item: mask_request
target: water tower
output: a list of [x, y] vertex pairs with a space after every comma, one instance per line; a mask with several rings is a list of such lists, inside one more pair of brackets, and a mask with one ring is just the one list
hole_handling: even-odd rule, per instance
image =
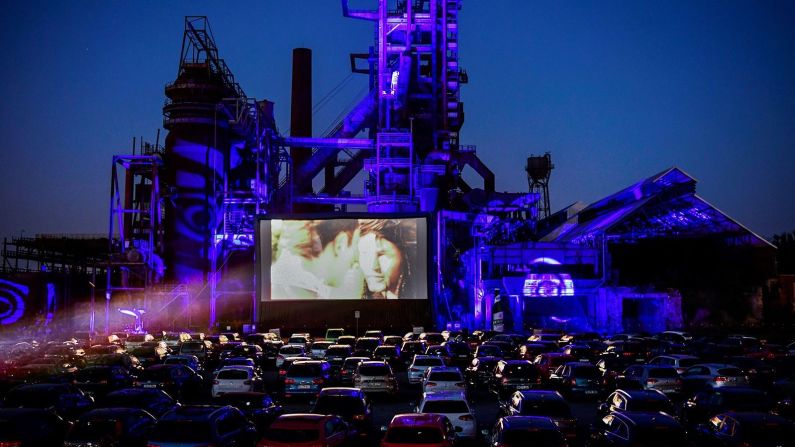
[[551, 172], [554, 167], [551, 161], [551, 154], [548, 152], [541, 156], [530, 155], [527, 159], [527, 164], [525, 169], [527, 173], [530, 193], [538, 193], [539, 199], [536, 203], [538, 219], [547, 218], [550, 214], [549, 183]]

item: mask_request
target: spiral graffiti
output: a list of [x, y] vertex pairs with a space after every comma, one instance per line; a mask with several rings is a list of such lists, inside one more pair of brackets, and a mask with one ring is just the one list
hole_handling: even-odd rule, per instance
[[0, 325], [9, 325], [18, 321], [23, 315], [25, 311], [25, 301], [29, 293], [29, 287], [8, 280], [0, 279]]

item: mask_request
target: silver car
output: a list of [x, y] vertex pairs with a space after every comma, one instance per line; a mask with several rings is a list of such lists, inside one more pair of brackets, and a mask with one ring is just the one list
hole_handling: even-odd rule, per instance
[[682, 382], [675, 368], [664, 366], [650, 365], [633, 365], [627, 368], [622, 375], [625, 377], [617, 379], [617, 383], [621, 386], [622, 383], [630, 383], [638, 386], [642, 389], [660, 391], [666, 394], [677, 394], [682, 392]]
[[411, 384], [417, 384], [421, 383], [423, 375], [428, 368], [435, 366], [445, 366], [444, 360], [438, 356], [416, 354], [414, 357], [412, 362], [407, 371], [408, 377], [408, 382]]
[[749, 382], [748, 378], [742, 371], [742, 370], [734, 365], [721, 363], [705, 363], [691, 366], [681, 376], [686, 388], [691, 389], [697, 389], [705, 387], [717, 388], [731, 386], [746, 386]]

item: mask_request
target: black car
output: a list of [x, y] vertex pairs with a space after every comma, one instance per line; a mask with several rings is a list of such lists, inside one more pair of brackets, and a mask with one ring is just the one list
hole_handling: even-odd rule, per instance
[[279, 416], [284, 413], [283, 408], [275, 402], [267, 393], [255, 392], [230, 392], [214, 397], [213, 404], [222, 406], [227, 405], [237, 408], [256, 426], [257, 430], [261, 433]]
[[597, 417], [602, 418], [610, 413], [618, 411], [623, 411], [664, 412], [670, 415], [674, 415], [674, 410], [672, 402], [666, 395], [659, 391], [655, 390], [628, 390], [618, 389], [609, 395], [599, 406], [597, 410]]
[[351, 426], [356, 428], [356, 430], [363, 438], [371, 435], [373, 430], [372, 411], [370, 403], [364, 392], [357, 388], [332, 387], [321, 390], [310, 412], [317, 414], [333, 414], [340, 417]]
[[86, 367], [97, 366], [117, 366], [125, 368], [134, 378], [144, 370], [138, 358], [128, 353], [117, 353], [115, 354], [106, 354], [88, 357], [86, 359]]
[[424, 354], [427, 348], [426, 342], [421, 341], [404, 341], [400, 349], [401, 359], [405, 365], [409, 365], [413, 359], [415, 354]]
[[344, 345], [340, 345], [331, 345], [326, 351], [325, 359], [331, 366], [334, 371], [339, 370], [344, 362], [345, 358], [352, 356], [353, 352], [352, 346]]
[[149, 439], [150, 445], [173, 444], [210, 445], [217, 447], [226, 447], [253, 446], [259, 437], [255, 427], [239, 409], [229, 406], [193, 405], [175, 408], [161, 417], [155, 426]]
[[491, 389], [501, 399], [507, 398], [513, 391], [537, 388], [542, 387], [542, 373], [538, 366], [527, 360], [503, 360], [498, 362], [491, 380]]
[[681, 422], [688, 427], [703, 423], [716, 414], [732, 410], [745, 412], [750, 411], [768, 412], [774, 404], [764, 391], [747, 387], [723, 387], [721, 388], [708, 388], [695, 394], [694, 396], [682, 403], [679, 414]]
[[472, 352], [468, 344], [463, 342], [448, 341], [443, 344], [447, 351], [448, 365], [452, 366], [456, 366], [463, 369], [468, 365]]
[[400, 371], [405, 369], [405, 365], [400, 358], [400, 352], [397, 346], [384, 345], [376, 347], [371, 358], [374, 360], [384, 360], [391, 366], [394, 371]]
[[773, 385], [776, 375], [776, 371], [770, 363], [757, 359], [745, 357], [728, 357], [725, 362], [736, 366], [748, 377], [749, 383], [752, 387], [767, 388]]
[[572, 441], [577, 438], [577, 419], [573, 416], [571, 408], [567, 401], [557, 391], [541, 390], [527, 390], [525, 391], [516, 391], [501, 407], [499, 415], [504, 416], [541, 416], [551, 418], [559, 428], [567, 440]]
[[132, 386], [133, 378], [127, 370], [120, 366], [90, 366], [78, 371], [75, 375], [75, 384], [86, 393], [97, 396], [104, 395], [111, 391]]
[[98, 400], [96, 407], [101, 408], [135, 408], [144, 410], [156, 417], [160, 417], [165, 413], [181, 405], [166, 392], [160, 389], [136, 388], [127, 388], [111, 392]]
[[72, 384], [41, 384], [22, 385], [11, 390], [5, 397], [2, 407], [9, 408], [28, 408], [51, 409], [66, 420], [73, 420], [94, 407], [94, 399]]
[[382, 343], [380, 338], [370, 337], [361, 337], [357, 339], [354, 348], [354, 356], [360, 356], [371, 357], [375, 349]]
[[709, 419], [708, 423], [699, 425], [692, 438], [699, 446], [710, 447], [742, 447], [751, 446], [768, 447], [791, 446], [795, 440], [795, 423], [780, 416], [759, 412], [729, 412], [715, 415]]
[[527, 416], [507, 416], [499, 419], [486, 437], [489, 445], [504, 447], [543, 446], [547, 447], [568, 447], [567, 441], [564, 436], [553, 420], [547, 417]]
[[161, 364], [148, 367], [133, 385], [144, 388], [158, 389], [162, 389], [172, 396], [180, 400], [187, 398], [195, 397], [202, 392], [204, 380], [201, 376], [188, 366], [176, 364]]
[[490, 385], [493, 374], [497, 364], [501, 359], [494, 357], [489, 357], [485, 356], [472, 359], [469, 366], [464, 372], [465, 378], [469, 387], [473, 389], [478, 389], [482, 387], [486, 387]]
[[570, 362], [560, 366], [556, 370], [550, 377], [550, 382], [566, 396], [593, 398], [597, 397], [602, 390], [602, 378], [598, 369], [593, 365], [589, 363], [575, 362]]
[[146, 440], [155, 424], [156, 420], [152, 415], [142, 409], [122, 408], [104, 408], [90, 411], [81, 416], [67, 436], [63, 447], [88, 447], [109, 445], [123, 447], [147, 447]]
[[30, 408], [1, 408], [0, 413], [0, 445], [20, 447], [63, 447], [63, 442], [70, 425], [54, 412], [46, 409]]
[[605, 447], [609, 446], [622, 447], [638, 446], [661, 447], [681, 447], [687, 445], [685, 431], [678, 421], [668, 414], [660, 412], [613, 412], [597, 421], [597, 425], [591, 435], [589, 445], [595, 447]]
[[474, 356], [475, 358], [486, 357], [490, 357], [502, 359], [505, 355], [501, 347], [493, 344], [482, 344], [475, 349]]

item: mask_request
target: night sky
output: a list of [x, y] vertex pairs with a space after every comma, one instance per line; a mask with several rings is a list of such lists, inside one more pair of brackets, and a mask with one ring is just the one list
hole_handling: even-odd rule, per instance
[[[698, 194], [763, 237], [795, 229], [795, 1], [548, 2], [467, 0], [461, 13], [460, 64], [468, 71], [470, 83], [461, 89], [466, 113], [461, 143], [478, 145], [478, 154], [496, 174], [498, 191], [526, 191], [525, 157], [550, 151], [556, 166], [550, 184], [553, 211], [576, 201], [591, 202], [673, 165], [699, 179]], [[0, 24], [0, 99], [0, 207], [0, 236], [42, 233], [107, 233], [111, 156], [130, 152], [133, 136], [154, 142], [156, 130], [162, 125], [163, 86], [176, 76], [185, 15], [208, 15], [222, 57], [250, 97], [275, 101], [279, 130], [288, 132], [291, 49], [300, 46], [314, 49], [315, 103], [349, 75], [348, 52], [366, 52], [373, 35], [372, 23], [342, 18], [339, 0], [229, 2], [225, 1], [4, 1]], [[315, 116], [315, 135], [320, 135], [343, 109], [366, 93], [366, 75], [354, 75]], [[353, 7], [375, 6], [375, 1], [353, 0]], [[352, 193], [361, 193], [361, 183], [348, 185]]]

